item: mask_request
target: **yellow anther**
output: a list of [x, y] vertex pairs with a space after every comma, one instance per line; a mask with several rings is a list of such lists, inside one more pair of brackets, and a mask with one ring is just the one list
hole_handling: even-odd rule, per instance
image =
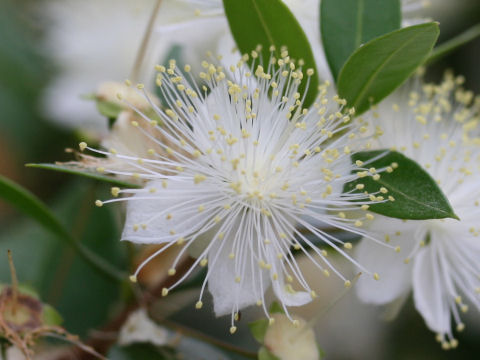
[[162, 293], [161, 293], [163, 297], [167, 296], [169, 291], [168, 290], [167, 288], [163, 288], [162, 291]]
[[97, 200], [96, 199], [95, 204], [97, 207], [102, 207], [103, 206], [103, 202], [101, 200]]
[[197, 309], [201, 309], [203, 306], [203, 302], [201, 301], [197, 301], [195, 305], [196, 310]]
[[197, 184], [201, 182], [206, 180], [206, 176], [202, 174], [198, 174], [194, 175], [194, 183]]
[[112, 186], [111, 191], [112, 196], [116, 197], [118, 196], [120, 192], [120, 188], [118, 187], [113, 187]]
[[129, 275], [129, 280], [134, 283], [138, 282], [137, 281], [137, 276], [135, 275], [131, 275], [130, 277]]
[[373, 276], [373, 277], [375, 280], [379, 280], [380, 278], [378, 273], [374, 273]]
[[172, 268], [171, 267], [168, 271], [168, 275], [171, 276], [172, 276], [176, 274], [176, 269]]
[[80, 142], [79, 145], [80, 150], [83, 151], [84, 151], [87, 147], [88, 146], [86, 142]]
[[348, 242], [346, 242], [345, 244], [344, 242], [344, 247], [349, 250], [353, 248], [353, 247], [352, 243]]
[[345, 280], [344, 285], [346, 288], [352, 287], [351, 286], [351, 281], [349, 280]]
[[231, 334], [234, 334], [236, 332], [237, 328], [236, 326], [231, 326], [229, 331], [230, 331]]

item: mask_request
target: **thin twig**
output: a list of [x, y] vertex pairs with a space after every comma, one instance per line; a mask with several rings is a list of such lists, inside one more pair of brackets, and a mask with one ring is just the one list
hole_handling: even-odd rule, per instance
[[427, 60], [426, 64], [430, 64], [438, 60], [452, 52], [458, 48], [464, 45], [478, 37], [480, 37], [480, 24], [476, 24], [460, 34], [445, 42], [435, 48], [430, 56]]
[[162, 325], [177, 331], [182, 334], [186, 334], [188, 336], [205, 342], [226, 350], [230, 352], [236, 353], [243, 356], [248, 358], [257, 359], [257, 354], [249, 351], [247, 351], [232, 344], [225, 342], [213, 337], [204, 334], [196, 330], [179, 324], [168, 320], [161, 320]]
[[139, 77], [140, 72], [143, 62], [148, 46], [151, 36], [155, 22], [157, 16], [159, 12], [159, 10], [162, 0], [157, 0], [154, 8], [149, 20], [147, 27], [143, 36], [141, 44], [136, 56], [133, 68], [131, 75], [131, 79], [133, 82], [137, 82]]
[[15, 267], [13, 261], [12, 253], [10, 249], [7, 250], [8, 256], [8, 260], [10, 269], [12, 284], [13, 301], [12, 314], [15, 316], [18, 303], [18, 280]]

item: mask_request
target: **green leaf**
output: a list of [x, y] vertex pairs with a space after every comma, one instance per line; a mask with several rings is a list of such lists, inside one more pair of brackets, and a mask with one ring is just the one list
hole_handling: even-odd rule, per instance
[[4, 177], [0, 175], [0, 198], [11, 204], [20, 211], [36, 221], [49, 231], [58, 236], [58, 238], [69, 243], [82, 257], [87, 262], [105, 275], [111, 278], [119, 281], [123, 281], [125, 277], [124, 273], [119, 271], [110, 264], [79, 242], [72, 236], [45, 205], [32, 193]]
[[29, 163], [31, 164], [26, 164], [27, 167], [44, 169], [67, 173], [69, 174], [78, 175], [96, 180], [113, 184], [121, 187], [132, 188], [139, 188], [139, 185], [120, 180], [116, 178], [111, 176], [103, 175], [95, 171], [80, 167], [76, 165], [70, 164], [53, 164], [43, 163], [35, 164]]
[[63, 320], [61, 316], [56, 309], [47, 304], [44, 304], [43, 307], [42, 318], [42, 322], [46, 325], [53, 326], [57, 326], [61, 324], [62, 324]]
[[265, 335], [269, 325], [269, 320], [265, 318], [264, 319], [260, 319], [255, 321], [248, 324], [250, 330], [253, 336], [259, 343], [263, 343]]
[[258, 360], [280, 360], [278, 357], [273, 354], [265, 347], [261, 347], [259, 350], [258, 355]]
[[433, 22], [409, 27], [386, 34], [369, 42], [355, 51], [346, 62], [339, 75], [337, 84], [339, 96], [347, 100], [350, 107], [355, 107], [358, 115], [368, 110], [371, 104], [376, 104], [388, 95], [400, 85], [426, 60], [438, 37], [439, 33], [438, 23]]
[[280, 304], [278, 302], [274, 301], [273, 301], [270, 306], [269, 311], [270, 314], [274, 314], [276, 313], [281, 314], [285, 314], [284, 310]]
[[34, 195], [25, 189], [6, 178], [0, 175], [0, 198], [11, 204], [20, 211], [34, 219], [46, 228], [60, 237], [65, 238], [71, 237], [47, 207]]
[[100, 114], [108, 118], [109, 119], [116, 119], [118, 116], [124, 109], [122, 106], [114, 102], [103, 100], [97, 98], [96, 101], [96, 105], [98, 110]]
[[[93, 268], [91, 262], [86, 262], [84, 257], [74, 251], [67, 242], [60, 240], [31, 219], [23, 219], [0, 234], [0, 255], [11, 249], [14, 257], [18, 278], [22, 281], [27, 281], [33, 288], [38, 289], [41, 300], [51, 305], [62, 314], [64, 321], [63, 325], [72, 333], [85, 337], [90, 329], [99, 327], [106, 322], [111, 315], [111, 311], [120, 299], [121, 282], [113, 281], [111, 277], [101, 276], [97, 270], [97, 262]], [[66, 187], [60, 188], [52, 204], [52, 213], [56, 216], [66, 229], [72, 229], [81, 246], [88, 250], [93, 248], [96, 258], [106, 259], [118, 269], [127, 269], [125, 246], [119, 240], [118, 218], [114, 207], [106, 206], [99, 208], [92, 205], [94, 199], [108, 197], [108, 189], [97, 186], [83, 179], [77, 179]], [[0, 260], [0, 281], [8, 282], [10, 278], [8, 263]], [[128, 276], [124, 273], [123, 281], [128, 282]], [[23, 283], [19, 290], [24, 291]], [[79, 311], [79, 309], [88, 309], [88, 311]]]
[[386, 171], [381, 172], [381, 178], [376, 181], [369, 177], [360, 178], [345, 185], [344, 192], [352, 191], [357, 192], [356, 184], [365, 184], [363, 191], [370, 193], [376, 193], [384, 186], [388, 191], [385, 195], [379, 194], [385, 197], [393, 196], [394, 200], [378, 204], [370, 205], [370, 210], [379, 214], [394, 218], [418, 220], [450, 218], [458, 219], [449, 202], [433, 178], [417, 163], [400, 153], [395, 151], [377, 150], [376, 151], [360, 152], [352, 155], [352, 162], [359, 160], [363, 162], [366, 168], [374, 167], [379, 170], [390, 166], [395, 169], [390, 173]]
[[401, 20], [400, 0], [322, 0], [320, 3], [320, 32], [327, 60], [333, 76], [336, 79], [344, 63], [353, 52], [363, 44], [379, 36], [400, 28]]
[[[314, 69], [315, 73], [310, 79], [310, 83], [303, 107], [309, 107], [314, 101], [317, 95], [318, 77], [316, 73], [316, 66], [312, 50], [305, 34], [297, 20], [282, 0], [222, 0], [232, 34], [241, 52], [245, 54], [255, 50], [258, 44], [262, 45], [261, 54], [265, 63], [270, 59], [270, 46], [275, 45], [275, 56], [279, 59], [281, 46], [287, 46], [290, 58], [298, 60], [303, 59], [304, 63], [303, 69]], [[298, 92], [303, 93], [306, 88], [306, 80], [303, 80]]]

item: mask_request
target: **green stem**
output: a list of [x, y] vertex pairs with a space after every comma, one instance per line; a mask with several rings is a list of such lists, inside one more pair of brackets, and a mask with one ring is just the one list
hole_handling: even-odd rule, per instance
[[426, 64], [430, 64], [438, 60], [447, 55], [453, 51], [480, 36], [480, 24], [476, 24], [460, 34], [436, 47], [432, 52], [429, 58], [427, 59]]

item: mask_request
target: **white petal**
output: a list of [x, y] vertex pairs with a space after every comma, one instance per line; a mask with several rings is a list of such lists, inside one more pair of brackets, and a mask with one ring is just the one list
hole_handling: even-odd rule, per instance
[[[252, 252], [248, 249], [243, 249], [246, 251], [245, 258], [248, 263], [243, 274], [239, 274], [235, 273], [235, 260], [228, 257], [232, 251], [230, 243], [225, 243], [222, 249], [210, 251], [208, 258], [210, 275], [208, 281], [208, 288], [213, 297], [215, 315], [220, 316], [225, 315], [254, 304], [262, 298], [260, 282], [262, 282], [264, 291], [269, 287], [270, 283], [267, 271], [262, 271], [256, 262], [253, 267], [249, 265], [251, 258], [254, 262]], [[235, 281], [236, 276], [241, 276], [241, 283]]]
[[[387, 220], [382, 217], [373, 223], [371, 228], [376, 228], [375, 224], [385, 220], [389, 223], [389, 228], [391, 232], [395, 232], [395, 229], [401, 229], [404, 225], [408, 227], [399, 235], [390, 235], [391, 240], [390, 244], [394, 246], [400, 246], [401, 250], [399, 253], [390, 248], [377, 243], [369, 239], [363, 239], [356, 248], [356, 258], [360, 264], [371, 271], [379, 274], [380, 278], [376, 280], [371, 276], [365, 274], [360, 277], [355, 287], [357, 294], [362, 301], [375, 304], [385, 304], [390, 302], [402, 295], [411, 288], [412, 265], [403, 263], [409, 254], [416, 242], [414, 229], [403, 223], [399, 220]], [[377, 238], [382, 239], [384, 235], [382, 235]]]
[[163, 188], [161, 181], [152, 181], [147, 184], [146, 189], [155, 189], [155, 193], [143, 192], [134, 195], [132, 199], [128, 201], [126, 219], [124, 229], [122, 235], [122, 240], [127, 240], [140, 243], [160, 243], [174, 241], [180, 237], [191, 234], [202, 228], [205, 223], [209, 218], [208, 212], [200, 213], [193, 213], [185, 210], [193, 209], [193, 212], [201, 203], [202, 199], [192, 199], [187, 190], [186, 182], [181, 182], [169, 181], [167, 187]]
[[415, 307], [423, 317], [428, 327], [433, 331], [443, 334], [449, 332], [451, 327], [450, 320], [450, 313], [446, 297], [446, 292], [442, 284], [442, 273], [436, 255], [435, 248], [429, 246], [421, 251], [416, 257], [413, 272], [413, 286]]
[[271, 260], [269, 261], [274, 264], [272, 268], [272, 272], [278, 274], [277, 280], [272, 280], [272, 286], [275, 294], [280, 301], [282, 303], [287, 306], [301, 306], [306, 304], [312, 301], [312, 298], [309, 292], [303, 291], [293, 291], [292, 293], [292, 288], [286, 284], [284, 274], [282, 270], [280, 260], [276, 259], [275, 255], [271, 254], [274, 256], [269, 256]]

